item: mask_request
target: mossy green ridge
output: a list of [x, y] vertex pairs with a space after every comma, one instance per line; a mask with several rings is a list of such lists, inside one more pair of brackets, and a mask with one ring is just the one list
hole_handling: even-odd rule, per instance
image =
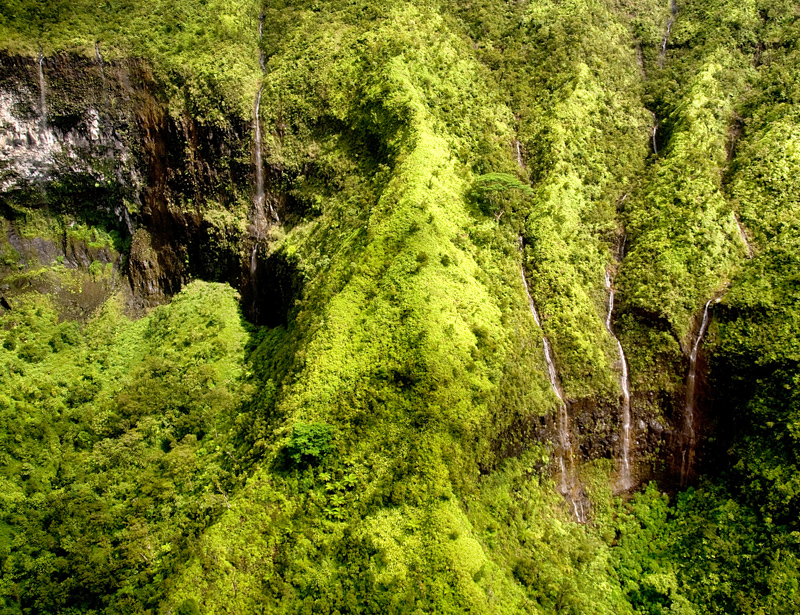
[[[0, 42], [9, 54], [55, 56], [67, 66], [80, 53], [97, 64], [136, 61], [152, 96], [139, 110], [147, 184], [134, 224], [149, 220], [202, 229], [206, 243], [150, 225], [122, 234], [99, 191], [59, 192], [62, 178], [3, 197], [0, 242], [3, 302], [0, 312], [0, 455], [0, 609], [4, 613], [786, 613], [797, 611], [798, 556], [797, 277], [798, 78], [796, 8], [772, 3], [695, 0], [674, 8], [651, 0], [433, 3], [351, 1], [49, 3], [0, 0]], [[633, 387], [635, 475], [670, 477], [667, 459], [681, 426], [686, 364], [706, 301], [715, 297], [700, 366], [709, 366], [702, 430], [708, 473], [694, 487], [666, 495], [654, 483], [627, 500], [616, 499], [621, 364], [616, 343], [606, 326], [607, 273], [620, 293], [612, 324], [627, 353]], [[246, 168], [245, 145], [228, 151], [252, 117], [257, 91], [267, 198], [281, 218], [264, 233], [234, 172], [207, 173], [214, 187], [201, 191], [191, 177], [216, 161], [198, 158], [213, 151]], [[553, 483], [555, 396], [542, 350], [543, 334], [552, 344], [557, 374], [572, 416], [576, 482], [592, 504], [588, 523], [579, 525]], [[157, 267], [173, 300], [136, 320], [129, 318], [130, 298]], [[192, 278], [238, 283], [252, 314], [271, 326], [247, 325], [232, 287]], [[198, 125], [225, 133], [218, 149], [196, 147]], [[168, 143], [165, 112], [187, 137]], [[524, 291], [521, 269], [542, 319], [537, 327]], [[170, 143], [187, 146], [183, 156], [160, 155]], [[69, 268], [55, 254], [81, 255]]]
[[[270, 54], [261, 107], [265, 124], [273, 136], [266, 162], [283, 168], [292, 192], [314, 203], [316, 211], [275, 239], [272, 249], [290, 255], [304, 276], [304, 291], [283, 344], [297, 344], [293, 365], [281, 385], [273, 411], [282, 430], [299, 421], [332, 424], [337, 453], [315, 469], [285, 465], [280, 438], [266, 449], [263, 464], [233, 502], [233, 508], [203, 542], [204, 555], [189, 567], [176, 595], [216, 612], [229, 602], [246, 611], [262, 603], [265, 609], [292, 612], [308, 603], [321, 613], [363, 604], [374, 611], [401, 612], [414, 603], [449, 612], [490, 609], [486, 592], [495, 586], [500, 609], [515, 613], [526, 599], [507, 570], [497, 569], [495, 582], [481, 586], [474, 577], [483, 566], [493, 566], [458, 501], [486, 465], [493, 464], [492, 443], [503, 420], [532, 420], [553, 405], [534, 324], [527, 310], [520, 277], [516, 235], [469, 211], [463, 197], [470, 186], [472, 151], [505, 147], [504, 111], [485, 83], [486, 74], [440, 16], [425, 8], [400, 4], [380, 9], [380, 18], [372, 27], [354, 26], [352, 11], [296, 11], [293, 21], [301, 25], [283, 33], [279, 48]], [[241, 551], [253, 540], [276, 545], [271, 556], [254, 561], [244, 572], [228, 554]], [[513, 385], [530, 394], [502, 400], [504, 366], [513, 360], [530, 366]], [[263, 515], [240, 514], [255, 502], [270, 503], [276, 522], [265, 524]], [[428, 103], [445, 96], [460, 103], [446, 113]], [[309, 31], [325, 39], [313, 43], [314, 62], [307, 60]], [[306, 537], [286, 541], [287, 523]], [[229, 524], [242, 525], [242, 530], [231, 541]], [[315, 117], [302, 110], [314, 99]], [[503, 326], [504, 320], [518, 322], [516, 331]], [[342, 169], [348, 169], [348, 182], [341, 186]], [[441, 538], [456, 530], [459, 540]], [[424, 572], [433, 564], [438, 574]]]

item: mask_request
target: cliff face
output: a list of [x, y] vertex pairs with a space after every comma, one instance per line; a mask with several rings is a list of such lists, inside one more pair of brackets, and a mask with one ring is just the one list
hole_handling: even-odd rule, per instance
[[[227, 281], [240, 288], [249, 281], [243, 245], [245, 214], [238, 220], [235, 215], [246, 208], [251, 172], [248, 139], [249, 123], [234, 116], [214, 125], [203, 125], [187, 114], [175, 117], [168, 112], [162, 91], [142, 61], [104, 61], [98, 45], [95, 59], [72, 55], [34, 58], [3, 56], [2, 101], [3, 142], [0, 157], [3, 167], [3, 204], [6, 215], [6, 240], [19, 254], [4, 254], [5, 276], [24, 277], [27, 272], [62, 263], [67, 270], [88, 271], [93, 262], [112, 263], [115, 281], [128, 287], [128, 304], [135, 311], [166, 302], [192, 277]], [[114, 244], [100, 257], [72, 231], [77, 224], [114, 234]], [[109, 295], [102, 293], [83, 307], [85, 316]], [[35, 230], [35, 217], [48, 229]], [[9, 285], [5, 293], [10, 301], [14, 287]]]
[[[788, 590], [792, 576], [746, 579], [760, 570], [786, 571], [795, 560], [796, 373], [797, 171], [796, 28], [769, 6], [732, 7], [710, 0], [669, 6], [648, 2], [504, 3], [491, 0], [434, 7], [421, 3], [215, 4], [191, 5], [144, 43], [131, 29], [150, 13], [132, 2], [109, 58], [88, 29], [84, 52], [0, 55], [0, 281], [5, 425], [26, 416], [7, 438], [9, 500], [3, 500], [0, 551], [17, 588], [0, 584], [3, 597], [22, 611], [325, 612], [705, 612], [715, 603], [737, 613]], [[75, 24], [62, 16], [46, 40], [73, 40]], [[733, 548], [718, 537], [726, 531], [749, 538]], [[249, 31], [250, 55], [223, 50], [244, 40]], [[93, 25], [107, 8], [91, 6], [82, 17]], [[648, 481], [678, 495], [674, 509]], [[727, 580], [693, 585], [692, 574]], [[53, 575], [36, 575], [53, 556]], [[31, 38], [18, 23], [14, 43]]]

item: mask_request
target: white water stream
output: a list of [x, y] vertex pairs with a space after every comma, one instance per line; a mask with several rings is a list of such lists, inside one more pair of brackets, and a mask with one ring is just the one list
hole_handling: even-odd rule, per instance
[[[266, 62], [265, 55], [259, 44], [259, 61], [262, 72], [266, 72]], [[262, 13], [259, 17], [258, 36], [259, 34], [259, 43], [261, 43], [263, 36], [263, 30], [265, 15]]]
[[[256, 95], [254, 105], [254, 145], [255, 153], [254, 157], [255, 171], [254, 210], [253, 222], [254, 228], [254, 237], [256, 244], [252, 249], [250, 267], [251, 274], [255, 273], [257, 266], [257, 243], [265, 238], [268, 227], [265, 209], [266, 198], [264, 184], [264, 177], [262, 153], [262, 135], [260, 121], [260, 107], [263, 89], [263, 82]], [[266, 72], [266, 61], [263, 51], [259, 45], [259, 61], [262, 72]], [[263, 35], [263, 27], [265, 17], [262, 13], [259, 18], [258, 28], [259, 42], [261, 42]], [[275, 221], [279, 222], [278, 214], [269, 203], [269, 209], [271, 216]]]
[[615, 335], [611, 326], [611, 322], [614, 304], [615, 291], [612, 286], [610, 274], [606, 271], [605, 278], [605, 284], [609, 294], [608, 310], [605, 325], [608, 331], [617, 343], [619, 357], [621, 368], [620, 383], [623, 395], [621, 430], [620, 484], [620, 488], [624, 491], [629, 490], [632, 486], [630, 463], [631, 426], [631, 405], [628, 372], [626, 358], [620, 341]]
[[657, 138], [658, 122], [657, 117], [654, 112], [650, 111], [653, 119], [653, 124], [651, 132], [651, 139], [653, 152], [656, 156], [658, 154], [657, 143], [656, 136]]
[[255, 163], [255, 188], [254, 205], [255, 207], [254, 218], [257, 239], [262, 239], [266, 223], [264, 212], [264, 205], [265, 199], [262, 156], [262, 143], [259, 112], [263, 86], [259, 90], [256, 96], [254, 108], [254, 129]]
[[[579, 493], [579, 486], [575, 477], [574, 458], [570, 439], [569, 418], [567, 407], [561, 391], [551, 345], [547, 336], [543, 333], [543, 344], [545, 360], [552, 389], [558, 400], [557, 423], [558, 438], [559, 442], [558, 459], [560, 474], [559, 491], [571, 501], [576, 520], [581, 523], [585, 523], [586, 519], [584, 508]], [[521, 276], [530, 310], [536, 324], [541, 328], [541, 321], [530, 291], [525, 275], [524, 268], [521, 268]]]
[[[250, 262], [250, 273], [253, 277], [257, 269], [257, 257], [258, 243], [263, 240], [267, 229], [264, 207], [265, 197], [262, 152], [262, 139], [260, 121], [260, 107], [263, 88], [263, 82], [256, 93], [254, 105], [254, 145], [255, 153], [254, 157], [255, 171], [254, 204], [253, 224], [255, 241], [251, 251]], [[264, 13], [259, 16], [258, 28], [259, 44], [259, 62], [262, 73], [266, 71], [265, 59], [263, 51], [260, 46], [263, 35]]]
[[671, 0], [670, 5], [671, 15], [667, 23], [666, 30], [662, 42], [659, 55], [659, 68], [662, 68], [666, 53], [666, 49], [671, 30], [674, 24], [678, 8], [675, 0]]
[[686, 389], [686, 403], [684, 413], [684, 424], [683, 435], [686, 439], [683, 446], [681, 469], [681, 484], [684, 485], [688, 476], [692, 469], [694, 461], [695, 434], [694, 421], [697, 361], [698, 350], [707, 327], [709, 318], [709, 308], [712, 298], [705, 305], [701, 325], [690, 355], [690, 363]]
[[255, 274], [257, 267], [257, 243], [252, 248], [251, 252], [250, 263], [250, 271], [251, 275]]
[[38, 61], [38, 77], [40, 92], [40, 117], [41, 129], [43, 132], [46, 128], [47, 122], [46, 86], [43, 70], [43, 64], [44, 58], [43, 53], [40, 53]]

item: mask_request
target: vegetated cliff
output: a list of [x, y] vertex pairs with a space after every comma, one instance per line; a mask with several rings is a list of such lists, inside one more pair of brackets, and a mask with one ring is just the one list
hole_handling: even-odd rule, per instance
[[[267, 612], [794, 612], [797, 562], [795, 297], [797, 28], [792, 8], [710, 1], [661, 6], [651, 2], [503, 3], [487, 0], [463, 5], [412, 3], [157, 3], [183, 20], [160, 20], [135, 2], [106, 24], [112, 4], [38, 13], [24, 3], [2, 14], [7, 43], [0, 89], [2, 183], [0, 251], [5, 489], [2, 512], [3, 601], [8, 611]], [[654, 485], [636, 493], [652, 477], [676, 495], [671, 506]], [[208, 281], [237, 287], [241, 314], [235, 314], [233, 293]]]

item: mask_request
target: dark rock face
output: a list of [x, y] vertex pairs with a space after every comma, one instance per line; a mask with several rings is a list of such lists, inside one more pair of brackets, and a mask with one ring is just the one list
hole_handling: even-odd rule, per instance
[[64, 232], [54, 239], [22, 236], [12, 222], [0, 240], [4, 243], [3, 258], [0, 262], [0, 293], [6, 309], [13, 309], [13, 296], [33, 290], [53, 297], [63, 317], [79, 320], [89, 317], [118, 286], [120, 279], [121, 256], [112, 245], [102, 245], [85, 241], [71, 233]]
[[136, 162], [135, 139], [133, 133], [135, 121], [135, 93], [144, 89], [141, 68], [134, 63], [117, 66], [93, 64], [89, 59], [69, 56], [42, 59], [41, 65], [33, 58], [23, 58], [0, 55], [0, 67], [4, 75], [0, 79], [0, 119], [4, 132], [0, 140], [0, 163], [3, 167], [2, 188], [4, 193], [42, 184], [70, 176], [87, 176], [99, 185], [118, 184], [128, 187], [131, 196], [138, 193], [142, 180]]
[[301, 279], [295, 263], [281, 251], [266, 253], [266, 246], [256, 247], [255, 258], [255, 266], [248, 271], [248, 282], [242, 289], [244, 305], [249, 308], [249, 319], [258, 324], [272, 327], [287, 324], [289, 315], [301, 290]]
[[[117, 233], [131, 248], [121, 266], [130, 286], [128, 305], [133, 312], [165, 302], [192, 278], [228, 282], [241, 289], [255, 283], [249, 272], [249, 255], [244, 247], [244, 219], [249, 208], [251, 186], [250, 121], [233, 116], [217, 123], [204, 123], [186, 114], [175, 116], [168, 112], [166, 97], [145, 64], [137, 61], [105, 62], [99, 51], [96, 58], [67, 55], [39, 59], [0, 55], [0, 210], [10, 223], [32, 209], [54, 220], [55, 229], [76, 221], [102, 226]], [[87, 269], [94, 260], [81, 247], [61, 240], [58, 230], [39, 247], [24, 250], [28, 258], [14, 262], [47, 265], [61, 257], [65, 264]], [[265, 292], [248, 289], [244, 294], [252, 301]], [[260, 277], [269, 286], [285, 287], [266, 278], [267, 266]], [[19, 233], [7, 229], [7, 242]], [[220, 216], [229, 221], [221, 225]]]

